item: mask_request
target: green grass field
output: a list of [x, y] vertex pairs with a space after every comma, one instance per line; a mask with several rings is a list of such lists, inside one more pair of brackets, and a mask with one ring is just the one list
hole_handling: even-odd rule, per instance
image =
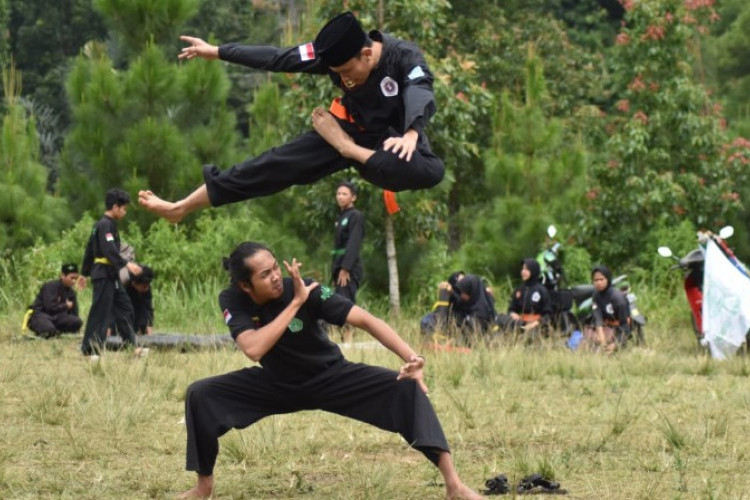
[[[750, 499], [750, 389], [750, 364], [746, 355], [716, 363], [696, 349], [687, 321], [664, 322], [648, 325], [648, 347], [628, 350], [610, 358], [590, 353], [574, 353], [561, 346], [478, 348], [468, 354], [426, 352], [429, 393], [444, 426], [460, 473], [467, 484], [480, 491], [489, 477], [505, 472], [514, 484], [527, 473], [540, 472], [559, 481], [575, 499]], [[45, 341], [20, 338], [15, 328], [0, 330], [0, 499], [70, 498], [93, 499], [169, 498], [193, 485], [194, 475], [184, 471], [185, 430], [182, 423], [184, 391], [192, 380], [246, 366], [251, 362], [232, 349], [184, 353], [152, 350], [148, 358], [136, 359], [124, 352], [108, 352], [99, 363], [88, 362], [78, 354], [79, 337]], [[439, 473], [421, 454], [410, 449], [400, 437], [321, 411], [273, 417], [242, 431], [231, 431], [222, 438], [216, 473], [216, 498], [229, 499], [438, 499], [444, 492]], [[345, 348], [345, 354], [350, 360], [398, 367], [398, 358], [383, 349]], [[418, 342], [416, 319], [396, 324], [407, 339]], [[371, 340], [359, 332], [355, 341]]]

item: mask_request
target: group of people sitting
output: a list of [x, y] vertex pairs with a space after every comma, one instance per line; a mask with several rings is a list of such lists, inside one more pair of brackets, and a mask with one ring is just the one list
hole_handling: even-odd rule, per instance
[[[73, 263], [62, 264], [59, 279], [52, 280], [43, 284], [33, 302], [28, 308], [24, 322], [24, 329], [29, 329], [39, 337], [47, 339], [66, 333], [78, 333], [84, 324], [80, 316], [76, 288], [81, 288], [83, 281], [77, 265]], [[140, 335], [153, 333], [154, 312], [151, 285], [155, 273], [149, 266], [141, 266], [142, 272], [137, 276], [129, 276], [125, 288], [133, 309], [133, 328]]]
[[[421, 319], [420, 327], [423, 335], [429, 340], [441, 335], [453, 338], [466, 345], [480, 339], [510, 337], [522, 337], [530, 341], [542, 336], [547, 336], [559, 326], [555, 316], [560, 313], [560, 305], [555, 303], [553, 293], [542, 283], [540, 265], [534, 258], [526, 258], [521, 263], [520, 276], [522, 281], [512, 292], [506, 313], [496, 313], [494, 293], [481, 277], [461, 271], [453, 272], [447, 280], [438, 285], [438, 299], [431, 311]], [[580, 318], [583, 338], [588, 347], [612, 352], [619, 347], [624, 347], [631, 335], [629, 302], [626, 296], [612, 284], [612, 273], [604, 266], [597, 266], [592, 271], [591, 276], [594, 289], [591, 314]]]

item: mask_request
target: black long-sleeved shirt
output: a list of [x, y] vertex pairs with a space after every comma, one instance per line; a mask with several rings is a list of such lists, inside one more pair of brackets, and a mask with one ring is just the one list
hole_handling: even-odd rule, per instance
[[334, 241], [333, 259], [332, 266], [333, 278], [335, 282], [339, 269], [345, 269], [349, 271], [352, 278], [358, 283], [360, 282], [363, 274], [363, 266], [360, 253], [364, 237], [364, 215], [359, 211], [352, 207], [341, 212], [337, 220]]
[[[81, 272], [82, 275], [89, 276], [93, 279], [99, 279], [104, 278], [113, 279], [117, 279], [119, 275], [119, 270], [123, 268], [127, 263], [125, 259], [120, 255], [120, 238], [116, 223], [113, 219], [105, 214], [94, 226], [85, 251]], [[104, 258], [108, 259], [109, 264], [95, 263], [95, 259]]]
[[401, 134], [412, 128], [418, 132], [421, 140], [424, 127], [436, 110], [433, 88], [433, 76], [423, 56], [417, 46], [410, 42], [395, 38], [375, 30], [368, 33], [371, 40], [383, 43], [380, 62], [372, 71], [366, 82], [348, 90], [338, 74], [332, 71], [315, 55], [312, 43], [290, 48], [281, 48], [269, 46], [246, 46], [235, 44], [227, 44], [219, 46], [219, 58], [226, 61], [273, 72], [327, 74], [335, 85], [344, 91], [342, 103], [356, 123], [369, 132], [385, 132], [390, 128]]
[[[42, 286], [31, 307], [36, 312], [42, 312], [54, 316], [61, 313], [69, 311], [71, 314], [78, 315], [78, 305], [76, 293], [72, 288], [65, 286], [60, 279], [47, 282]], [[73, 308], [69, 310], [66, 303], [69, 299], [73, 304]]]

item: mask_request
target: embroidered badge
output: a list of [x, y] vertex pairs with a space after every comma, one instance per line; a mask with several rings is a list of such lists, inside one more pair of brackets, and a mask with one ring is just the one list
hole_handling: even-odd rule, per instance
[[114, 238], [112, 233], [106, 233], [105, 236], [106, 241], [110, 241], [108, 242], [114, 241]]
[[322, 286], [320, 287], [321, 291], [321, 300], [325, 301], [326, 300], [330, 298], [333, 294], [333, 290], [330, 288], [326, 286]]
[[531, 299], [533, 303], [534, 302], [539, 302], [541, 296], [539, 292], [535, 291], [532, 295]]
[[256, 328], [256, 329], [261, 327], [260, 318], [257, 316], [252, 316], [251, 320], [252, 320], [254, 328]]
[[612, 315], [614, 315], [614, 308], [612, 304], [613, 303], [608, 303], [605, 309], [607, 314]]
[[341, 226], [347, 226], [348, 224], [348, 218], [346, 218], [341, 221]]
[[398, 87], [398, 83], [390, 77], [386, 76], [380, 83], [380, 87], [382, 92], [386, 97], [390, 97], [398, 95], [399, 88]]
[[408, 79], [413, 80], [425, 76], [425, 74], [421, 67], [417, 65], [412, 69], [408, 75]]
[[315, 59], [315, 55], [313, 43], [307, 43], [298, 47], [299, 52], [301, 61], [307, 61]]
[[299, 332], [303, 327], [303, 323], [300, 319], [295, 317], [290, 323], [288, 329], [293, 333]]
[[230, 313], [228, 309], [224, 309], [223, 313], [225, 324], [229, 324], [232, 318], [232, 314]]

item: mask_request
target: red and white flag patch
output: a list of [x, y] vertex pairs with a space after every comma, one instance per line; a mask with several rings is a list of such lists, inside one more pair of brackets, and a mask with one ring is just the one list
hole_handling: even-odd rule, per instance
[[315, 55], [314, 47], [312, 42], [305, 44], [298, 47], [299, 52], [301, 61], [305, 61], [314, 60], [316, 56]]
[[112, 233], [106, 233], [105, 236], [106, 241], [110, 242], [114, 241], [114, 238]]
[[228, 309], [224, 309], [223, 313], [225, 324], [229, 324], [232, 318], [232, 314], [230, 313]]

